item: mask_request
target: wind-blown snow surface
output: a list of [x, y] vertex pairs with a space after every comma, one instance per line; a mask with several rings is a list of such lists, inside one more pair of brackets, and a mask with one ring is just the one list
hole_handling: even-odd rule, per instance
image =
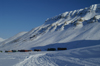
[[[5, 66], [7, 65], [4, 63], [10, 63], [10, 64], [6, 66], [10, 66], [14, 65], [15, 66], [99, 66], [100, 64], [100, 5], [98, 4], [96, 4], [89, 7], [82, 9], [72, 11], [61, 14], [52, 18], [48, 18], [43, 25], [40, 26], [35, 28], [30, 31], [26, 33], [20, 33], [11, 38], [0, 43], [0, 50], [12, 50], [29, 49], [33, 50], [36, 49], [40, 49], [43, 51], [39, 52], [35, 52], [19, 53], [20, 52], [14, 53], [1, 53], [0, 56], [1, 57], [0, 61], [1, 65], [0, 66]], [[49, 48], [55, 48], [57, 49], [59, 47], [63, 47], [69, 49], [65, 51], [61, 51], [47, 52], [46, 49]]]
[[99, 66], [100, 64], [100, 45], [94, 45], [96, 46], [85, 47], [83, 48], [73, 49], [65, 51], [55, 51], [51, 52], [53, 51], [49, 52], [45, 51], [38, 52], [34, 52], [20, 53], [1, 53], [0, 56], [1, 57], [0, 60], [0, 66]]

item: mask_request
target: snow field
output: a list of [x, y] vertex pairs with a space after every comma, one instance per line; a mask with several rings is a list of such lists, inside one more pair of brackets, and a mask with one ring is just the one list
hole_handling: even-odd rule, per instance
[[31, 53], [30, 53], [29, 57], [25, 58], [24, 61], [19, 61], [21, 62], [14, 65], [12, 66], [74, 66], [72, 65], [77, 66], [99, 66], [100, 64], [100, 52], [99, 54], [100, 50], [100, 45], [96, 45], [94, 46], [81, 48], [69, 50], [63, 51], [57, 51], [59, 52], [56, 51], [52, 52], [54, 51], [48, 52], [41, 52], [33, 53], [35, 52]]

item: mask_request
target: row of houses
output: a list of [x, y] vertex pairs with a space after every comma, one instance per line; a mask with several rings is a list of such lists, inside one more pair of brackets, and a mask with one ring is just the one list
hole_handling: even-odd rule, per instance
[[[47, 51], [56, 51], [56, 48], [48, 48]], [[67, 48], [57, 48], [57, 50], [67, 50]]]
[[4, 51], [7, 52], [31, 52], [33, 50], [10, 50], [8, 51]]
[[[48, 51], [56, 51], [59, 50], [57, 51], [62, 50], [67, 50], [67, 48], [56, 48], [58, 49], [54, 48], [49, 48], [45, 50]], [[34, 51], [41, 51], [41, 49], [34, 49]]]
[[[31, 52], [33, 50], [9, 50], [7, 51], [8, 50], [4, 51], [4, 52]], [[0, 50], [0, 52], [3, 52], [2, 50]]]
[[[48, 51], [56, 51], [59, 50], [57, 51], [62, 50], [67, 50], [67, 48], [56, 48], [58, 49], [54, 48], [49, 48], [45, 50]], [[31, 52], [33, 50], [10, 50], [8, 51], [4, 51], [7, 52]], [[34, 51], [41, 51], [41, 49], [34, 49]], [[0, 52], [4, 52], [2, 51], [0, 50]]]

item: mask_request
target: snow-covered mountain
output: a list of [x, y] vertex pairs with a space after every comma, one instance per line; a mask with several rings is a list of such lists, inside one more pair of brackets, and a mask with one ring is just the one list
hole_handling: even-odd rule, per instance
[[[26, 33], [28, 32], [21, 32], [12, 37], [8, 39], [6, 39], [6, 40], [1, 42], [1, 45], [5, 45], [7, 43], [13, 42], [12, 41], [17, 39], [18, 38], [19, 38]], [[15, 42], [16, 42], [16, 41], [15, 40]]]
[[[5, 42], [0, 43], [0, 48], [3, 49], [32, 49], [37, 48], [37, 47], [42, 49], [43, 50], [47, 48], [48, 47], [56, 47], [56, 48], [60, 46], [65, 47], [65, 46], [69, 49], [74, 48], [85, 45], [82, 43], [86, 43], [93, 42], [90, 40], [98, 41], [96, 40], [100, 40], [100, 29], [99, 31], [100, 25], [100, 4], [95, 4], [93, 5], [85, 8], [72, 11], [63, 13], [57, 16], [50, 18], [47, 19], [44, 24], [38, 27], [34, 28], [30, 31], [26, 33], [19, 33], [18, 35], [8, 39], [8, 40], [3, 41]], [[74, 47], [71, 46], [75, 45], [74, 46]]]
[[[19, 33], [16, 35], [0, 43], [0, 50], [11, 50], [18, 49], [16, 50], [25, 49], [29, 49], [33, 50], [36, 49], [40, 49], [43, 51], [39, 52], [32, 52], [22, 53], [18, 52], [14, 53], [1, 53], [0, 56], [0, 66], [99, 66], [100, 64], [100, 4], [95, 4], [93, 5], [85, 8], [72, 11], [63, 13], [57, 16], [50, 18], [47, 19], [44, 24], [38, 27], [34, 28], [28, 32], [23, 32]], [[61, 51], [53, 51], [49, 52], [45, 50], [48, 48], [55, 48], [57, 49], [59, 47], [63, 47], [68, 49], [69, 50]]]
[[6, 39], [0, 38], [0, 42], [4, 41]]

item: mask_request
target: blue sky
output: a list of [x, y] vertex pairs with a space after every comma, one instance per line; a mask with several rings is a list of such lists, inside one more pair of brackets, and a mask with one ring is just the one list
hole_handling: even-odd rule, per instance
[[67, 11], [70, 11], [83, 8], [91, 6], [93, 4], [99, 4], [100, 2], [100, 0], [0, 0], [0, 37], [5, 39], [8, 38], [9, 38], [15, 35], [20, 32], [26, 31], [30, 31], [31, 29], [39, 26], [43, 24], [47, 18], [48, 18], [58, 15]]

